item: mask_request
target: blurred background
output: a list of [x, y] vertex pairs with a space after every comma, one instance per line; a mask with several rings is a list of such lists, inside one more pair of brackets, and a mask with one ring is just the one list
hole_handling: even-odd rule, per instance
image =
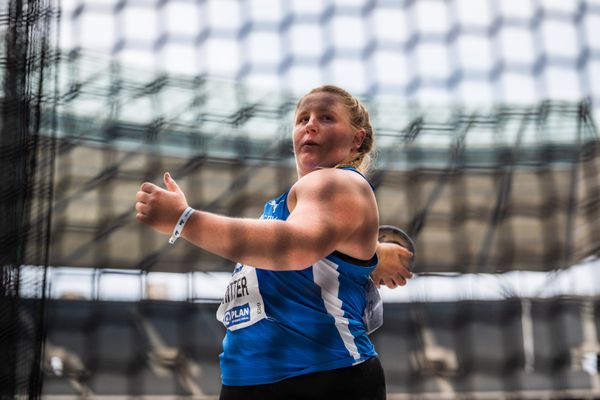
[[176, 246], [135, 221], [134, 198], [141, 181], [162, 184], [162, 172], [171, 171], [193, 207], [233, 216], [258, 217], [266, 201], [286, 190], [296, 179], [291, 140], [292, 119], [297, 99], [313, 87], [329, 82], [346, 88], [367, 103], [375, 126], [378, 156], [370, 174], [379, 203], [381, 223], [399, 226], [413, 236], [417, 247], [416, 276], [403, 288], [380, 290], [385, 303], [384, 325], [372, 337], [384, 366], [389, 399], [600, 399], [600, 146], [596, 122], [600, 114], [600, 0], [526, 0], [520, 1], [476, 0], [5, 0], [0, 5], [0, 387], [2, 396], [58, 399], [132, 397], [214, 399], [220, 388], [218, 361], [224, 329], [214, 316], [234, 265], [179, 241]]

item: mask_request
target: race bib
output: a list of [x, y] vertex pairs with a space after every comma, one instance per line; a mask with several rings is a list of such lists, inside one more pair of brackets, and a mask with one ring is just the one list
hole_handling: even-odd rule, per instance
[[366, 296], [367, 302], [363, 317], [368, 334], [370, 334], [383, 325], [383, 303], [378, 290], [373, 281], [369, 278], [366, 289]]
[[264, 309], [264, 303], [259, 290], [257, 274], [255, 267], [247, 266], [238, 263], [235, 268], [230, 281], [228, 285], [223, 299], [217, 311], [216, 317], [220, 321], [230, 330], [237, 330], [252, 325], [266, 317]]

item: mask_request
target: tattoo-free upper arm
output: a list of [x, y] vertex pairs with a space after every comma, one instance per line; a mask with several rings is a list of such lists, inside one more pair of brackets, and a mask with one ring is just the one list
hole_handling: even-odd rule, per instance
[[370, 204], [370, 199], [366, 197], [370, 192], [364, 188], [366, 182], [352, 172], [332, 169], [316, 170], [307, 175], [297, 182], [294, 188], [296, 200], [295, 206], [287, 220], [288, 224], [292, 224], [301, 239], [311, 246], [301, 246], [308, 251], [305, 257], [313, 262], [331, 253], [342, 245], [364, 222], [363, 216]]

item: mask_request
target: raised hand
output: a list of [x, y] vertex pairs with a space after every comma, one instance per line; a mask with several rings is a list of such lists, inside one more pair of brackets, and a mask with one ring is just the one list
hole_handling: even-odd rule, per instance
[[164, 182], [166, 190], [154, 184], [147, 182], [143, 183], [136, 195], [136, 201], [135, 208], [137, 212], [136, 217], [137, 220], [147, 224], [159, 232], [170, 235], [178, 219], [188, 205], [185, 195], [167, 171], [164, 175]]

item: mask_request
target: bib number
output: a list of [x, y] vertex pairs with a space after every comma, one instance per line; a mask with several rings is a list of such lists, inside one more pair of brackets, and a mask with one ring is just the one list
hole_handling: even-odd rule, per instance
[[266, 317], [264, 309], [264, 302], [260, 293], [258, 284], [258, 280], [255, 267], [247, 266], [238, 263], [235, 268], [230, 281], [228, 285], [223, 299], [217, 311], [216, 318], [224, 324], [227, 329], [232, 330], [241, 329], [254, 324]]

